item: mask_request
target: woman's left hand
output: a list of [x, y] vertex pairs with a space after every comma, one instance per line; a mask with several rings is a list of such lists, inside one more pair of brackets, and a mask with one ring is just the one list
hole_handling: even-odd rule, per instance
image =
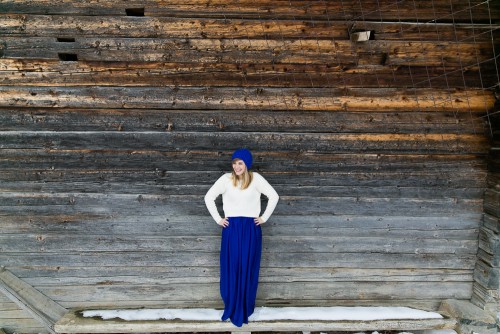
[[263, 219], [260, 217], [256, 217], [258, 218], [254, 218], [254, 221], [257, 226], [265, 223]]

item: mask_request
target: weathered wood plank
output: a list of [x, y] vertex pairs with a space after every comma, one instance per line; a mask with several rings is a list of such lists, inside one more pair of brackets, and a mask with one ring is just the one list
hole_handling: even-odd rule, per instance
[[485, 119], [478, 115], [462, 113], [412, 112], [359, 112], [355, 113], [341, 112], [321, 112], [311, 111], [304, 113], [288, 111], [268, 111], [260, 110], [249, 113], [236, 110], [213, 111], [207, 110], [150, 110], [132, 109], [126, 110], [50, 109], [0, 108], [0, 131], [118, 131], [152, 131], [163, 132], [168, 131], [225, 132], [287, 132], [330, 133], [335, 132], [358, 133], [413, 133], [417, 131], [429, 134], [440, 133], [480, 134], [489, 131], [489, 127]]
[[[187, 150], [172, 152], [151, 148], [142, 150], [106, 150], [72, 149], [61, 150], [45, 149], [23, 149], [18, 147], [14, 149], [0, 149], [0, 167], [7, 169], [15, 168], [28, 170], [35, 169], [57, 170], [72, 169], [137, 171], [138, 169], [154, 171], [160, 175], [166, 175], [167, 171], [199, 171], [204, 172], [209, 171], [223, 173], [228, 171], [228, 163], [231, 159], [232, 151], [226, 149], [214, 151]], [[433, 182], [441, 178], [449, 179], [451, 174], [459, 175], [463, 173], [482, 175], [486, 172], [486, 155], [458, 154], [436, 154], [354, 153], [325, 154], [312, 152], [273, 152], [253, 150], [255, 170], [265, 173], [272, 172], [283, 172], [283, 165], [290, 166], [297, 174], [306, 173], [332, 173], [332, 168], [339, 173], [368, 173], [365, 177], [375, 180], [379, 173], [416, 173], [427, 172], [432, 170], [439, 174]], [[429, 185], [434, 183], [423, 183]]]
[[[359, 298], [359, 294], [363, 294], [365, 298], [370, 299], [392, 300], [397, 299], [428, 299], [432, 298], [441, 299], [450, 297], [454, 299], [469, 299], [473, 289], [470, 282], [434, 282], [430, 283], [422, 282], [393, 282], [387, 283], [381, 282], [377, 283], [365, 282], [343, 282], [339, 283], [321, 282], [309, 283], [295, 282], [284, 284], [273, 284], [263, 283], [259, 284], [258, 299], [279, 300], [292, 300], [296, 299], [315, 300], [323, 299], [328, 300]], [[153, 286], [146, 285], [132, 286], [72, 286], [50, 287], [39, 286], [38, 289], [60, 303], [79, 301], [86, 302], [96, 300], [107, 301], [144, 300], [156, 301], [169, 300], [189, 300], [201, 302], [205, 300], [215, 300], [220, 299], [219, 284], [176, 284]]]
[[348, 331], [376, 329], [393, 330], [424, 329], [433, 329], [452, 328], [457, 325], [455, 319], [398, 320], [370, 321], [351, 322], [347, 321], [273, 321], [251, 322], [241, 329], [236, 327], [228, 322], [214, 321], [166, 321], [162, 320], [158, 321], [126, 322], [115, 320], [109, 320], [105, 321], [89, 318], [82, 318], [75, 312], [61, 320], [57, 326], [58, 331], [64, 333], [82, 333], [122, 331], [126, 333], [132, 333], [144, 331], [151, 332], [181, 332], [206, 331], [210, 332], [233, 331], [235, 327], [237, 332], [245, 333], [264, 331], [278, 331], [287, 332], [300, 330], [306, 332], [315, 331], [326, 331], [330, 330], [339, 331]]
[[362, 18], [375, 21], [398, 18], [402, 21], [412, 20], [439, 22], [471, 22], [471, 10], [475, 23], [489, 21], [490, 17], [497, 17], [500, 10], [495, 2], [491, 3], [485, 3], [481, 0], [473, 0], [466, 3], [458, 0], [424, 0], [417, 3], [405, 0], [396, 2], [389, 0], [354, 2], [321, 2], [309, 0], [277, 0], [271, 4], [265, 0], [253, 1], [248, 0], [229, 3], [222, 1], [197, 0], [191, 1], [156, 0], [140, 1], [128, 1], [122, 4], [114, 4], [101, 0], [90, 3], [80, 3], [76, 4], [70, 0], [64, 0], [55, 4], [46, 0], [33, 0], [28, 7], [23, 0], [5, 0], [2, 7], [2, 12], [7, 13], [55, 14], [76, 15], [96, 15], [100, 16], [125, 15], [125, 8], [145, 8], [145, 16], [207, 17], [232, 18], [236, 17], [269, 18], [274, 20], [286, 18], [336, 20], [355, 20]]
[[[337, 300], [333, 301], [325, 300], [280, 300], [268, 300], [264, 301], [259, 299], [256, 304], [259, 306], [274, 306], [278, 307], [289, 306], [310, 306], [314, 307], [323, 306], [408, 306], [430, 311], [434, 311], [438, 309], [441, 301], [436, 299], [425, 299], [415, 300], [411, 299], [399, 300], [358, 300], [354, 302], [353, 300]], [[188, 300], [176, 301], [165, 301], [161, 302], [155, 301], [142, 301], [136, 302], [131, 300], [127, 301], [117, 301], [113, 304], [109, 302], [84, 302], [80, 303], [72, 302], [68, 302], [64, 303], [65, 307], [70, 308], [115, 308], [120, 307], [124, 308], [137, 307], [152, 307], [156, 308], [175, 307], [197, 307], [197, 303]], [[207, 300], [204, 303], [205, 307], [222, 308], [223, 306], [220, 299], [215, 301]]]
[[[293, 216], [287, 215], [275, 216], [263, 226], [265, 235], [300, 236], [327, 236], [331, 235], [356, 237], [360, 236], [395, 237], [413, 236], [468, 240], [477, 240], [481, 212], [475, 215], [468, 214], [450, 217], [370, 216], [314, 216], [305, 221], [303, 216]], [[113, 216], [101, 215], [66, 214], [60, 215], [36, 216], [20, 213], [15, 216], [2, 216], [2, 228], [5, 233], [17, 233], [28, 231], [41, 234], [50, 233], [66, 233], [79, 234], [83, 228], [105, 235], [129, 235], [141, 230], [141, 235], [185, 235], [219, 235], [220, 227], [215, 224], [208, 215], [196, 216], [150, 216], [145, 219], [140, 215], [117, 215]], [[195, 225], [196, 229], [186, 231], [185, 222]]]
[[492, 255], [483, 250], [483, 249], [480, 248], [479, 247], [477, 256], [478, 260], [481, 260], [491, 267], [499, 268], [500, 266], [500, 260], [499, 258]]
[[497, 234], [500, 234], [500, 218], [488, 214], [484, 214], [483, 221], [483, 226]]
[[[97, 189], [103, 193], [144, 193], [154, 191], [159, 191], [163, 187], [177, 187], [181, 189], [185, 187], [194, 191], [202, 193], [202, 189], [213, 184], [214, 180], [221, 176], [223, 172], [215, 171], [186, 171], [180, 172], [172, 171], [130, 170], [107, 170], [65, 169], [52, 170], [40, 169], [2, 169], [0, 173], [0, 178], [3, 182], [0, 187], [4, 191], [19, 192], [23, 191], [28, 192], [40, 191], [47, 192], [51, 189], [56, 189], [71, 185], [73, 192], [88, 192], [92, 189]], [[473, 174], [466, 168], [449, 171], [431, 170], [416, 172], [395, 171], [337, 172], [299, 172], [291, 171], [275, 172], [269, 171], [264, 173], [268, 181], [277, 187], [303, 187], [308, 190], [314, 187], [339, 187], [371, 187], [375, 192], [377, 188], [390, 190], [394, 187], [409, 188], [420, 187], [424, 192], [428, 189], [449, 189], [448, 191], [466, 190], [472, 193], [484, 187], [485, 171], [475, 170]], [[128, 188], [119, 185], [124, 183], [128, 183]], [[193, 186], [199, 187], [193, 190]]]
[[46, 15], [0, 14], [0, 34], [7, 36], [64, 36], [93, 37], [97, 35], [101, 37], [137, 37], [174, 38], [178, 37], [191, 38], [244, 38], [253, 39], [257, 38], [278, 39], [286, 38], [319, 39], [329, 38], [342, 39], [349, 39], [349, 30], [360, 29], [372, 31], [375, 35], [377, 40], [411, 40], [424, 41], [435, 40], [442, 41], [446, 40], [459, 41], [470, 39], [477, 41], [482, 41], [490, 38], [491, 33], [495, 34], [496, 26], [475, 24], [457, 24], [400, 22], [340, 21], [330, 20], [326, 21], [304, 20], [298, 20], [228, 19], [184, 18], [146, 16], [140, 19], [124, 16], [107, 16], [106, 21], [102, 21], [100, 16]]
[[449, 87], [487, 87], [494, 86], [498, 80], [495, 71], [489, 70], [495, 66], [493, 61], [482, 62], [481, 67], [475, 66], [448, 68], [427, 66], [425, 72], [408, 66], [360, 65], [352, 67], [335, 65], [300, 63], [302, 64], [197, 63], [140, 62], [96, 61], [61, 62], [57, 60], [41, 59], [10, 59], [0, 58], [0, 74], [5, 74], [1, 85], [72, 86], [84, 85], [89, 86], [99, 85], [104, 86], [184, 86], [261, 87], [264, 82], [266, 87], [306, 87], [310, 88], [365, 87], [405, 87], [408, 83], [408, 77], [412, 77], [414, 88], [435, 88], [445, 89]]
[[[125, 253], [134, 251], [147, 252], [165, 251], [170, 252], [217, 252], [220, 248], [220, 236], [214, 236], [171, 236], [167, 233], [163, 236], [151, 237], [138, 234], [131, 236], [118, 236], [87, 233], [85, 236], [69, 234], [57, 235], [46, 234], [0, 235], [0, 250], [6, 254], [11, 254], [27, 252], [41, 252], [48, 254], [63, 252], [79, 251], [106, 252], [112, 251]], [[309, 252], [332, 253], [332, 257], [339, 253], [364, 253], [368, 252], [398, 254], [453, 254], [459, 256], [466, 254], [475, 254], [477, 250], [477, 240], [453, 240], [432, 238], [422, 239], [416, 237], [406, 238], [390, 236], [385, 237], [360, 237], [354, 238], [341, 236], [337, 237], [328, 236], [324, 237], [317, 236], [311, 237], [290, 237], [273, 235], [263, 237], [263, 251], [270, 254], [284, 252]]]
[[[123, 194], [175, 195], [193, 195], [204, 196], [208, 188], [199, 184], [187, 185], [178, 185], [167, 182], [160, 183], [158, 179], [150, 182], [142, 181], [138, 183], [125, 179], [118, 183], [108, 182], [104, 184], [102, 179], [93, 179], [88, 181], [63, 183], [57, 182], [47, 182], [43, 179], [39, 182], [26, 182], [22, 181], [10, 182], [3, 182], [0, 186], [0, 191], [17, 193], [24, 192], [62, 193], [71, 192], [112, 194], [112, 193]], [[397, 185], [393, 186], [366, 186], [362, 185], [356, 186], [338, 186], [318, 185], [314, 186], [275, 184], [274, 188], [282, 196], [344, 197], [361, 196], [376, 198], [409, 198], [430, 199], [439, 197], [469, 199], [477, 199], [482, 198], [484, 189], [477, 186], [473, 188], [407, 187]], [[127, 188], [123, 186], [123, 182], [127, 182]]]
[[179, 132], [103, 132], [89, 131], [85, 132], [19, 131], [5, 131], [0, 134], [0, 149], [51, 149], [64, 150], [68, 149], [103, 150], [125, 150], [132, 151], [153, 148], [164, 151], [195, 150], [222, 150], [227, 147], [227, 143], [231, 141], [233, 147], [257, 147], [261, 150], [278, 151], [302, 151], [327, 153], [360, 152], [381, 153], [385, 152], [418, 153], [458, 153], [469, 154], [474, 153], [485, 154], [488, 149], [488, 139], [482, 135], [466, 134], [462, 135], [452, 134], [385, 134], [303, 133], [299, 134], [289, 133], [263, 133], [253, 132], [237, 133], [227, 132], [221, 133]]
[[[101, 16], [38, 15], [12, 14], [2, 14], [1, 19], [0, 34], [11, 37], [33, 36], [40, 37], [64, 36], [89, 37], [98, 36], [102, 37], [169, 38], [200, 38], [217, 39], [221, 38], [240, 39], [255, 39], [264, 38], [271, 39], [294, 38], [307, 38], [322, 39], [326, 38], [349, 39], [348, 33], [349, 25], [344, 21], [328, 21], [270, 20], [265, 21], [259, 20], [196, 19], [190, 18], [160, 17], [145, 16], [139, 20], [135, 17], [119, 16], [108, 16], [104, 22]], [[461, 31], [459, 26], [456, 31]], [[478, 32], [482, 30], [479, 26]]]
[[[3, 37], [0, 47], [4, 57], [11, 58], [27, 58], [58, 59], [58, 53], [68, 53], [77, 54], [79, 60], [94, 61], [114, 61], [118, 59], [122, 61], [169, 61], [211, 63], [281, 63], [285, 64], [300, 63], [309, 63], [339, 65], [341, 64], [352, 65], [356, 64], [355, 52], [349, 40], [296, 40], [238, 39], [206, 39], [158, 38], [78, 38], [72, 43], [61, 43], [52, 38], [42, 37]], [[463, 48], [468, 48], [470, 43], [465, 43]]]
[[500, 236], [494, 232], [495, 231], [490, 230], [484, 226], [483, 225], [480, 229], [479, 234], [479, 247], [486, 252], [490, 254], [496, 255], [499, 254], [500, 250]]
[[[262, 261], [262, 267], [287, 267], [300, 265], [305, 268], [317, 267], [372, 268], [397, 268], [458, 269], [462, 270], [466, 269], [473, 270], [477, 256], [465, 254], [459, 257], [451, 256], [447, 254], [399, 254], [377, 253], [366, 253], [362, 256], [358, 253], [339, 253], [334, 256], [329, 253], [296, 253], [285, 252], [264, 254]], [[53, 254], [49, 257], [45, 254], [38, 252], [34, 253], [12, 254], [0, 254], [0, 260], [9, 267], [20, 267], [28, 263], [32, 266], [60, 266], [65, 267], [74, 266], [78, 267], [93, 266], [145, 266], [167, 267], [172, 266], [217, 266], [219, 262], [219, 252], [210, 253], [192, 252], [136, 252], [130, 253], [125, 256], [120, 252], [113, 252], [99, 253], [93, 252], [77, 253]]]
[[486, 189], [484, 195], [484, 210], [486, 213], [495, 217], [500, 217], [500, 191], [496, 191], [492, 189]]
[[440, 90], [418, 89], [405, 90], [399, 89], [332, 89], [316, 88], [312, 90], [284, 88], [265, 88], [251, 89], [227, 87], [223, 88], [214, 88], [130, 87], [18, 87], [0, 86], [0, 107], [14, 107], [107, 108], [127, 108], [195, 109], [204, 109], [229, 110], [233, 109], [260, 110], [305, 110], [354, 111], [386, 110], [391, 111], [421, 111], [486, 112], [496, 102], [492, 93], [480, 90]]
[[[117, 193], [124, 192], [133, 192], [136, 187], [146, 187], [153, 190], [155, 186], [174, 187], [200, 187], [211, 186], [215, 180], [222, 175], [223, 171], [177, 171], [167, 170], [163, 171], [138, 169], [134, 170], [112, 169], [100, 170], [78, 169], [1, 169], [0, 178], [4, 181], [0, 186], [6, 190], [11, 182], [13, 187], [18, 187], [30, 193], [30, 184], [33, 190], [45, 191], [51, 187], [64, 187], [64, 183], [71, 185], [74, 192], [78, 192], [78, 187], [90, 187], [102, 186], [102, 192], [112, 192], [114, 186]], [[454, 170], [447, 170], [445, 166], [435, 164], [433, 170], [421, 171], [363, 171], [298, 172], [293, 170], [287, 171], [264, 171], [266, 179], [275, 186], [302, 187], [370, 187], [374, 189], [385, 187], [389, 189], [393, 187], [412, 188], [418, 187], [424, 191], [429, 188], [443, 188], [443, 191], [459, 191], [466, 189], [474, 192], [476, 188], [482, 189], [485, 185], [484, 178], [487, 173], [472, 169], [467, 165], [460, 168], [456, 165]], [[125, 181], [130, 188], [117, 187]]]
[[[139, 212], [145, 216], [162, 215], [166, 217], [180, 215], [198, 215], [207, 213], [205, 204], [200, 196], [178, 195], [165, 196], [161, 195], [133, 194], [82, 194], [74, 193], [54, 194], [32, 193], [0, 193], [0, 216], [16, 214], [60, 214], [64, 213], [117, 214], [135, 214]], [[482, 199], [440, 198], [429, 199], [401, 198], [328, 197], [282, 196], [275, 211], [275, 215], [294, 213], [298, 215], [320, 215], [324, 214], [335, 215], [399, 215], [402, 211], [411, 216], [446, 216], [452, 213], [459, 214], [482, 212]]]
[[479, 260], [476, 264], [474, 271], [474, 281], [480, 284], [484, 287], [488, 289], [499, 289], [500, 285], [500, 268], [494, 268], [484, 262]]
[[385, 65], [440, 66], [478, 66], [481, 62], [494, 58], [494, 51], [490, 42], [466, 41], [370, 41], [354, 44], [350, 40], [332, 39], [221, 39], [145, 38], [105, 38], [80, 37], [71, 43], [62, 43], [47, 37], [2, 37], [1, 50], [5, 58], [58, 59], [58, 53], [70, 53], [77, 54], [79, 60], [94, 61], [168, 61], [211, 63], [272, 63], [291, 64], [298, 63], [329, 64], [330, 66], [355, 65], [363, 58], [362, 64]]
[[[46, 286], [79, 285], [113, 285], [117, 284], [132, 285], [152, 285], [176, 283], [219, 283], [219, 267], [90, 267], [34, 267], [24, 266], [19, 268], [8, 268], [14, 273], [28, 283], [34, 286], [42, 285]], [[361, 281], [372, 282], [381, 281], [390, 282], [397, 281], [402, 282], [407, 281], [412, 282], [416, 281], [439, 282], [472, 282], [472, 270], [425, 269], [415, 268], [410, 270], [406, 269], [368, 269], [346, 268], [276, 268], [262, 267], [259, 276], [259, 282], [275, 283], [294, 282], [328, 282]]]

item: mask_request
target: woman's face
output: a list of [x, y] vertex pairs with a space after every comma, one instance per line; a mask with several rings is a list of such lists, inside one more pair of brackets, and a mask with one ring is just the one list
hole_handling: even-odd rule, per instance
[[232, 164], [233, 169], [237, 176], [241, 176], [246, 170], [246, 166], [243, 160], [237, 159], [235, 159]]

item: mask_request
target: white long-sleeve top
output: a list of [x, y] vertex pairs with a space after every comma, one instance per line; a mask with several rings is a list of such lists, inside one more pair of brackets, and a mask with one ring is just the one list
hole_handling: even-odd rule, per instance
[[238, 187], [233, 186], [231, 173], [227, 173], [221, 176], [208, 191], [205, 196], [205, 203], [213, 219], [218, 223], [222, 218], [219, 213], [216, 206], [215, 201], [218, 196], [222, 194], [223, 208], [225, 217], [259, 217], [261, 210], [261, 203], [260, 198], [263, 193], [268, 199], [268, 203], [265, 211], [261, 218], [266, 222], [273, 212], [277, 204], [279, 197], [275, 189], [259, 174], [253, 171], [253, 178], [248, 188], [243, 190]]

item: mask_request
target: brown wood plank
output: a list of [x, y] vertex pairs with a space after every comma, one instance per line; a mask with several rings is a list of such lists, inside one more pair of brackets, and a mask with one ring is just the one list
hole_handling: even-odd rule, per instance
[[73, 36], [78, 38], [100, 36], [100, 37], [155, 38], [200, 38], [217, 39], [221, 38], [240, 39], [255, 39], [264, 38], [271, 39], [294, 38], [306, 38], [323, 39], [327, 38], [344, 39], [349, 39], [348, 33], [349, 25], [344, 21], [328, 21], [270, 20], [266, 21], [258, 20], [244, 20], [210, 19], [163, 17], [145, 17], [138, 20], [136, 17], [118, 16], [108, 16], [104, 22], [100, 16], [35, 15], [15, 14], [5, 14], [0, 16], [1, 23], [0, 34], [6, 36], [35, 36], [39, 37], [48, 36], [58, 36], [62, 37]]
[[4, 57], [11, 58], [29, 58], [58, 59], [58, 53], [76, 53], [79, 60], [102, 61], [114, 61], [118, 59], [122, 61], [168, 61], [212, 63], [226, 62], [241, 63], [309, 63], [339, 65], [344, 64], [355, 64], [356, 60], [350, 40], [277, 40], [257, 39], [253, 40], [245, 39], [207, 39], [159, 38], [79, 38], [73, 43], [59, 43], [55, 38], [37, 37], [28, 38], [20, 37], [3, 37], [1, 46]]
[[374, 0], [361, 3], [302, 0], [278, 0], [271, 3], [265, 0], [253, 1], [248, 0], [235, 2], [201, 0], [183, 1], [164, 0], [132, 1], [117, 5], [101, 0], [90, 3], [80, 3], [76, 5], [72, 0], [62, 0], [56, 4], [46, 0], [37, 0], [31, 1], [30, 6], [26, 6], [24, 0], [4, 0], [2, 12], [9, 13], [54, 14], [77, 15], [97, 15], [101, 16], [118, 15], [125, 15], [125, 8], [145, 8], [145, 16], [218, 17], [227, 18], [238, 17], [269, 18], [274, 20], [286, 18], [355, 20], [361, 18], [378, 21], [384, 19], [392, 19], [396, 17], [403, 21], [411, 20], [416, 21], [436, 20], [440, 22], [471, 22], [471, 12], [475, 22], [487, 21], [492, 17], [498, 17], [499, 8], [494, 2], [489, 5], [480, 0], [473, 0], [466, 3], [458, 0], [424, 0], [416, 3], [412, 1]]
[[100, 16], [46, 15], [0, 14], [1, 21], [0, 34], [6, 36], [26, 36], [41, 37], [45, 36], [76, 37], [94, 36], [107, 37], [137, 37], [174, 38], [178, 37], [191, 38], [244, 38], [253, 39], [257, 38], [278, 39], [286, 38], [319, 39], [331, 38], [340, 39], [349, 39], [349, 31], [368, 30], [375, 34], [375, 40], [406, 40], [427, 41], [431, 40], [444, 41], [448, 40], [455, 41], [469, 40], [480, 41], [491, 39], [491, 34], [498, 35], [497, 26], [470, 24], [397, 22], [345, 21], [327, 20], [329, 21], [301, 20], [245, 19], [217, 19], [146, 16], [140, 19], [124, 16], [107, 16], [104, 22]]
[[[281, 307], [293, 305], [318, 307], [319, 306], [378, 306], [409, 306], [421, 309], [433, 311], [438, 310], [441, 301], [436, 299], [427, 299], [415, 300], [411, 299], [399, 300], [359, 300], [355, 302], [352, 300], [337, 300], [333, 301], [323, 300], [297, 300], [271, 300], [265, 301], [258, 300], [257, 305], [261, 305]], [[128, 303], [124, 301], [120, 302], [116, 301], [113, 307], [109, 301], [97, 302], [68, 302], [64, 303], [65, 307], [70, 308], [92, 308], [101, 307], [105, 308], [116, 307], [128, 308], [133, 307], [153, 307], [157, 308], [174, 307], [198, 307], [196, 302], [186, 300], [178, 301], [164, 301], [160, 303], [157, 301], [136, 301], [129, 300]], [[222, 308], [223, 306], [220, 300], [207, 300], [203, 303], [205, 307]]]
[[377, 110], [404, 111], [422, 111], [485, 112], [493, 106], [495, 98], [491, 92], [471, 89], [467, 90], [395, 89], [363, 89], [359, 88], [341, 89], [333, 89], [317, 88], [313, 89], [273, 88], [259, 88], [255, 89], [226, 87], [200, 88], [149, 87], [18, 87], [0, 86], [0, 107], [7, 107], [107, 108], [112, 109], [120, 108], [176, 109], [204, 109], [229, 110], [233, 109], [258, 110], [296, 110], [363, 111]]
[[353, 44], [350, 40], [316, 39], [312, 40], [294, 39], [221, 39], [151, 38], [103, 38], [81, 37], [70, 43], [61, 43], [50, 37], [3, 37], [3, 56], [9, 58], [25, 58], [58, 59], [58, 53], [76, 53], [79, 60], [92, 61], [167, 61], [214, 63], [272, 63], [291, 64], [298, 63], [329, 64], [330, 66], [353, 65], [358, 64], [359, 57], [379, 55], [371, 60], [361, 62], [365, 64], [380, 65], [453, 66], [478, 66], [481, 62], [494, 58], [494, 52], [491, 42], [461, 41], [380, 41], [376, 40]]
[[482, 87], [494, 86], [498, 79], [495, 71], [490, 70], [495, 66], [493, 61], [482, 63], [480, 68], [476, 66], [449, 68], [427, 66], [423, 72], [419, 67], [399, 66], [369, 65], [350, 66], [322, 64], [298, 64], [208, 63], [143, 62], [95, 61], [62, 62], [58, 60], [38, 59], [12, 59], [0, 58], [0, 74], [5, 74], [1, 84], [20, 86], [93, 86], [97, 85], [106, 86], [199, 86], [250, 87], [254, 86], [279, 87], [335, 88], [340, 87], [407, 87], [409, 76], [415, 88]]

